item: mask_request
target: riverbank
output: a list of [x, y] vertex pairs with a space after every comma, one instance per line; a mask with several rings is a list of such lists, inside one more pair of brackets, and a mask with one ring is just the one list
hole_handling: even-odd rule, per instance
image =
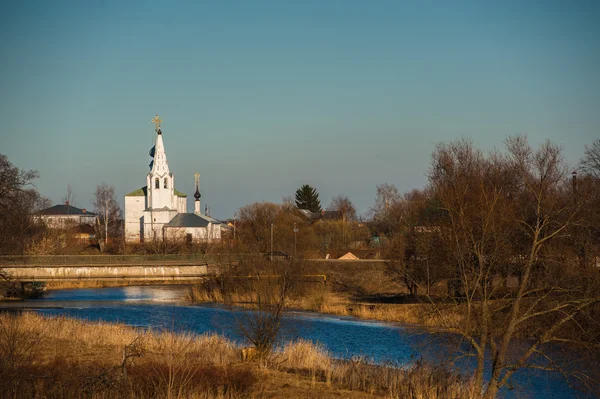
[[126, 287], [131, 286], [142, 286], [165, 285], [189, 285], [196, 284], [205, 280], [201, 278], [196, 281], [186, 281], [184, 282], [171, 279], [159, 280], [124, 280], [118, 279], [113, 281], [107, 280], [79, 280], [57, 281], [50, 281], [46, 282], [46, 289], [51, 291], [54, 290], [69, 289], [92, 288]]
[[[43, 288], [40, 296], [43, 296], [45, 292], [67, 289], [89, 289], [102, 288], [125, 287], [146, 286], [173, 285], [186, 286], [201, 283], [204, 279], [200, 278], [197, 280], [192, 280], [183, 282], [171, 279], [157, 280], [124, 280], [120, 279], [112, 280], [93, 280], [89, 279], [57, 281], [50, 281], [41, 283]], [[14, 295], [6, 296], [6, 289], [0, 289], [0, 303], [5, 302], [21, 301], [31, 298], [27, 296], [25, 298], [17, 292], [21, 287], [15, 286], [14, 291]]]
[[[365, 320], [381, 321], [437, 328], [451, 328], [459, 325], [463, 320], [465, 313], [461, 307], [456, 305], [446, 306], [439, 304], [434, 305], [427, 303], [381, 303], [376, 300], [372, 302], [357, 300], [353, 294], [346, 292], [336, 292], [330, 288], [324, 287], [316, 289], [305, 290], [290, 296], [286, 303], [288, 310], [297, 310], [344, 316], [350, 316]], [[219, 287], [211, 284], [191, 285], [184, 298], [193, 303], [216, 303], [247, 307], [253, 307], [253, 295], [237, 292], [224, 296]], [[438, 313], [441, 309], [443, 316]], [[378, 301], [384, 301], [380, 297]]]
[[418, 364], [408, 369], [401, 369], [371, 365], [360, 359], [349, 361], [336, 360], [321, 347], [306, 341], [288, 342], [269, 358], [261, 361], [242, 361], [238, 345], [218, 335], [195, 335], [187, 333], [160, 332], [101, 322], [87, 322], [61, 317], [44, 317], [34, 313], [25, 312], [21, 314], [0, 314], [0, 396], [25, 398], [42, 397], [89, 397], [144, 398], [148, 397], [213, 398], [316, 398], [346, 397], [351, 398], [388, 397], [403, 398], [470, 398], [469, 384], [452, 373], [439, 368]]

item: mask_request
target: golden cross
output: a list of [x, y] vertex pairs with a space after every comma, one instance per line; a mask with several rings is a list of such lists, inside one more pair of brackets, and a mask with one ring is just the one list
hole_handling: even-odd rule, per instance
[[156, 129], [157, 133], [159, 129], [160, 129], [162, 120], [160, 119], [159, 118], [157, 114], [151, 121], [156, 127]]
[[200, 174], [197, 171], [194, 176], [195, 176], [195, 182], [197, 186], [199, 183]]

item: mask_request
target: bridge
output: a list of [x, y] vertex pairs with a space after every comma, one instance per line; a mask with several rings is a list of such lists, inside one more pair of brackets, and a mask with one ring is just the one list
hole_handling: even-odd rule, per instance
[[[204, 277], [218, 274], [219, 266], [232, 265], [236, 264], [243, 259], [266, 259], [266, 254], [255, 253], [219, 254], [129, 255], [57, 255], [35, 256], [0, 256], [0, 281], [2, 276], [11, 281], [25, 283], [36, 282], [85, 280], [108, 281], [122, 280], [127, 281], [163, 281], [167, 280], [178, 281], [198, 280]], [[358, 263], [363, 262], [370, 263], [385, 262], [385, 260], [348, 260], [326, 259], [312, 259], [307, 261], [322, 263]]]
[[128, 281], [159, 281], [170, 280], [177, 281], [196, 280], [214, 273], [216, 264], [220, 262], [234, 262], [238, 260], [223, 256], [195, 255], [117, 255], [47, 256], [0, 256], [0, 273], [10, 281], [24, 282], [84, 280], [109, 281], [121, 280]]

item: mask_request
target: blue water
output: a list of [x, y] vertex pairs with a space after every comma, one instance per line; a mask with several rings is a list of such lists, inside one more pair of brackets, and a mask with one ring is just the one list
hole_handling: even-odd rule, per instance
[[[42, 315], [61, 315], [89, 320], [100, 320], [153, 329], [166, 329], [198, 333], [217, 332], [237, 342], [244, 342], [238, 326], [248, 315], [248, 311], [217, 305], [191, 305], [181, 300], [187, 287], [179, 286], [146, 286], [110, 288], [61, 290], [50, 292], [46, 297], [13, 306], [35, 306]], [[434, 334], [422, 328], [379, 322], [364, 321], [348, 317], [331, 316], [308, 312], [291, 312], [285, 317], [281, 335], [283, 340], [301, 338], [319, 342], [336, 357], [345, 358], [356, 356], [365, 356], [375, 362], [389, 362], [398, 365], [406, 365], [420, 358], [437, 363], [447, 360], [451, 351], [447, 341], [454, 336], [446, 334]], [[502, 396], [508, 398], [544, 398], [561, 399], [585, 397], [570, 387], [561, 376], [556, 373], [523, 370], [516, 373], [513, 378], [515, 389], [502, 391]], [[470, 373], [471, 362], [461, 362], [458, 367], [466, 374]]]

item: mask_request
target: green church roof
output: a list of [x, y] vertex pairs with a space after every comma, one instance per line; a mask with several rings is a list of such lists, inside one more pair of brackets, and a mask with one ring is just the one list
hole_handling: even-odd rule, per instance
[[146, 196], [147, 194], [147, 186], [145, 186], [141, 188], [134, 191], [130, 193], [125, 195], [126, 196]]
[[[146, 196], [147, 194], [147, 186], [143, 187], [125, 195], [126, 196]], [[175, 189], [174, 190], [174, 194], [180, 197], [187, 197], [187, 194], [185, 194]]]

